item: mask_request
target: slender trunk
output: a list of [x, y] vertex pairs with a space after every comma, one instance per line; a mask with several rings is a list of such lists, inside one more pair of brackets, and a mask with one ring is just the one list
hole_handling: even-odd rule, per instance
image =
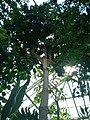
[[57, 107], [57, 120], [60, 120], [59, 113], [60, 115], [60, 110], [58, 100], [55, 100]]
[[41, 96], [41, 102], [39, 110], [39, 120], [48, 120], [48, 116], [47, 118], [48, 112], [48, 72], [47, 67], [48, 67], [47, 63], [47, 59], [45, 57], [43, 60], [43, 73], [44, 79], [43, 84], [43, 88]]

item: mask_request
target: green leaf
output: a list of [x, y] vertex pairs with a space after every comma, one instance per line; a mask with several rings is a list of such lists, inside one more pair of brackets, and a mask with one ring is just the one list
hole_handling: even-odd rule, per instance
[[2, 96], [5, 96], [7, 94], [4, 92], [2, 92]]
[[20, 81], [17, 82], [12, 91], [9, 98], [2, 111], [2, 113], [1, 120], [3, 120], [7, 118], [7, 117], [11, 117], [11, 114], [12, 116], [14, 112], [15, 113], [17, 111], [21, 104], [24, 96], [25, 95], [25, 91], [27, 87], [27, 84], [28, 86], [30, 79], [29, 81], [29, 77], [28, 79], [24, 85], [20, 87], [19, 84], [20, 86]]
[[12, 107], [14, 103], [14, 99], [18, 91], [20, 83], [20, 81], [18, 81], [14, 87], [7, 102], [3, 108], [2, 112], [0, 113], [2, 113], [1, 118], [1, 120], [5, 120], [6, 118], [10, 116], [12, 109]]
[[10, 90], [11, 88], [10, 84], [9, 86], [8, 84], [7, 89]]
[[17, 93], [15, 97], [15, 101], [11, 112], [13, 113], [17, 111], [21, 104], [24, 96], [25, 95], [25, 91], [27, 87], [27, 83], [26, 85], [27, 81], [24, 85], [19, 88]]
[[7, 99], [3, 98], [5, 97], [0, 96], [0, 100], [4, 103], [8, 102], [7, 101]]
[[7, 31], [5, 29], [1, 28], [0, 29], [0, 43], [3, 43], [1, 44], [5, 43], [4, 44], [7, 43], [8, 43], [8, 39], [6, 38], [8, 38]]
[[1, 85], [0, 88], [0, 94], [3, 90], [2, 86]]
[[34, 67], [33, 69], [34, 75], [36, 73], [36, 69]]
[[83, 108], [81, 107], [80, 107], [82, 114], [85, 115], [85, 112]]
[[55, 69], [58, 74], [58, 76], [63, 76], [64, 72], [65, 72], [63, 66], [57, 65], [55, 68]]

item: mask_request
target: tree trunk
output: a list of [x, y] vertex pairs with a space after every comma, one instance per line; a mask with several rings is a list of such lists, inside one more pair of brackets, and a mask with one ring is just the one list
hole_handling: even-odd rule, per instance
[[60, 115], [60, 111], [59, 104], [57, 99], [56, 97], [55, 103], [56, 101], [57, 109], [57, 120], [60, 120], [59, 113]]
[[44, 79], [43, 84], [43, 88], [41, 96], [41, 102], [39, 110], [39, 120], [48, 120], [48, 115], [47, 117], [48, 113], [48, 94], [49, 96], [48, 89], [48, 73], [47, 66], [48, 68], [47, 61], [47, 60], [44, 56], [43, 60], [43, 64], [42, 62], [43, 68], [43, 75]]

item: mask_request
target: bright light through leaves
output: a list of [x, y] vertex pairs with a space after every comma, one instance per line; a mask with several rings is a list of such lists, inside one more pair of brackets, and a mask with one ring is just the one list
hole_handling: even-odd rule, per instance
[[75, 70], [76, 72], [76, 70], [75, 66], [71, 67], [72, 66], [65, 66], [64, 69], [66, 74], [71, 75]]

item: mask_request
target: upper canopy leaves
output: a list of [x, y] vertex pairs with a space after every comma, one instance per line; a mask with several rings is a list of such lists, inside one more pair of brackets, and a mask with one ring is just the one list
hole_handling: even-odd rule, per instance
[[[74, 64], [79, 61], [85, 56], [84, 54], [88, 55], [87, 54], [86, 50], [87, 51], [89, 43], [90, 43], [89, 38], [90, 38], [89, 29], [90, 31], [89, 22], [89, 16], [88, 7], [89, 5], [87, 0], [86, 2], [72, 1], [66, 0], [62, 5], [60, 4], [52, 4], [52, 2], [48, 3], [43, 3], [43, 5], [38, 6], [38, 5], [27, 7], [29, 6], [25, 3], [17, 2], [12, 1], [8, 2], [9, 8], [7, 14], [8, 17], [4, 18], [4, 27], [7, 31], [7, 32], [10, 37], [10, 42], [17, 46], [18, 50], [17, 53], [19, 52], [20, 54], [24, 56], [24, 57], [28, 55], [28, 56], [32, 55], [32, 51], [38, 55], [42, 55], [42, 54], [46, 55], [49, 60], [51, 55], [51, 60], [58, 61], [56, 62], [62, 66], [62, 64], [60, 63], [67, 64]], [[15, 47], [12, 44], [12, 49], [16, 51]], [[81, 9], [83, 6], [83, 12], [82, 9]], [[86, 11], [84, 10], [86, 7]]]

